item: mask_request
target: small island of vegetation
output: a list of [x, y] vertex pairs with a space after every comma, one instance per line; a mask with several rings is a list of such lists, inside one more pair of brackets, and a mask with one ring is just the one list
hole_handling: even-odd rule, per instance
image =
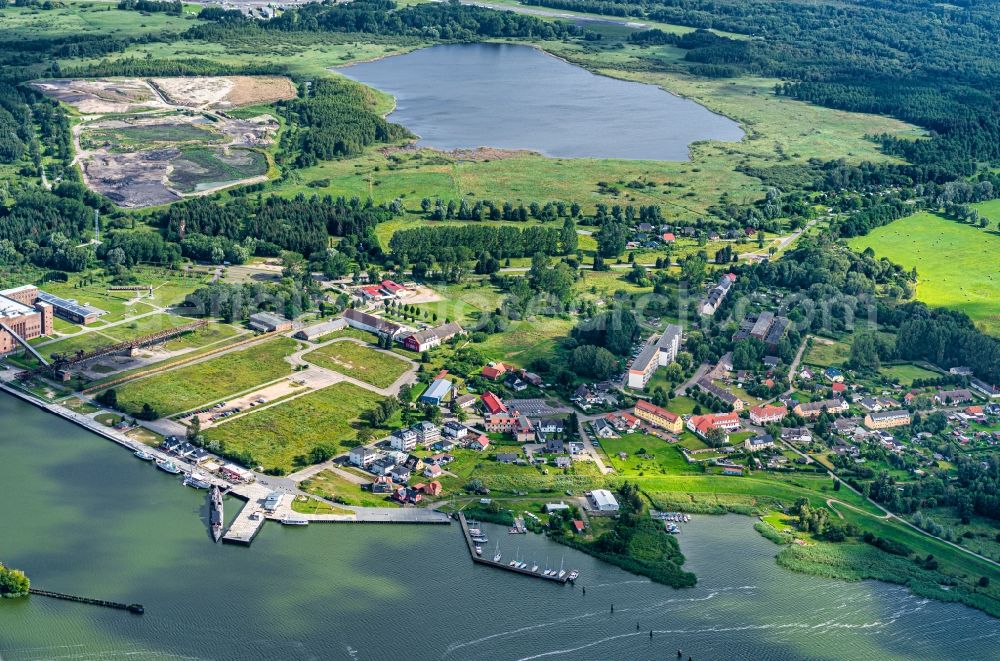
[[5, 598], [14, 598], [26, 596], [29, 592], [30, 586], [30, 580], [23, 571], [7, 567], [0, 563], [0, 597]]

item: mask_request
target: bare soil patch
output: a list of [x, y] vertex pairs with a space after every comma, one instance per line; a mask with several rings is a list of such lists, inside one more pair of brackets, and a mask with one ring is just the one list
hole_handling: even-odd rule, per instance
[[180, 77], [154, 78], [149, 81], [173, 104], [186, 107], [223, 109], [296, 98], [296, 89], [288, 78], [277, 76], [232, 76], [230, 77]]

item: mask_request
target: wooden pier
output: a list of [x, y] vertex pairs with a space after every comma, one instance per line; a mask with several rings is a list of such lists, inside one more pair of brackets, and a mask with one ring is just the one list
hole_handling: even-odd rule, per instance
[[[503, 562], [496, 562], [491, 559], [480, 556], [475, 553], [475, 544], [472, 540], [464, 513], [458, 512], [458, 518], [461, 529], [469, 550], [471, 558], [475, 563], [482, 564], [523, 575], [557, 583], [564, 584], [569, 581], [568, 577], [569, 573], [561, 578], [555, 575], [545, 575], [538, 571], [532, 571], [528, 568], [515, 567]], [[487, 549], [483, 549], [483, 553], [487, 552]]]
[[64, 600], [116, 609], [123, 610], [138, 614], [144, 613], [144, 607], [140, 604], [127, 604], [78, 596], [55, 592], [34, 588], [29, 588], [29, 594], [49, 597]]

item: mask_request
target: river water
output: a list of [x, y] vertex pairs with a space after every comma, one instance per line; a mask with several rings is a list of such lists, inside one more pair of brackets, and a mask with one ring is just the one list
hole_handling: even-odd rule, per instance
[[[27, 571], [36, 587], [146, 606], [145, 616], [38, 597], [0, 601], [0, 660], [15, 661], [46, 659], [297, 659], [392, 660], [672, 659], [679, 648], [695, 659], [995, 659], [1000, 639], [1000, 622], [974, 609], [916, 598], [902, 588], [875, 582], [847, 583], [791, 573], [774, 564], [775, 547], [755, 533], [747, 516], [699, 517], [684, 528], [680, 544], [700, 582], [694, 589], [675, 590], [632, 575], [534, 535], [514, 536], [490, 526], [491, 550], [498, 539], [507, 558], [517, 553], [528, 561], [581, 569], [577, 587], [553, 585], [471, 563], [458, 527], [321, 524], [289, 529], [269, 522], [250, 548], [211, 544], [206, 530], [204, 497], [113, 444], [9, 396], [0, 393], [0, 560]], [[232, 517], [241, 503], [231, 500], [226, 513]]]
[[389, 58], [338, 68], [339, 73], [396, 96], [397, 108], [388, 117], [421, 137], [419, 144], [445, 150], [481, 147], [533, 150], [552, 157], [687, 160], [689, 144], [702, 140], [739, 141], [744, 135], [738, 124], [694, 102], [665, 92], [658, 87], [599, 76], [528, 46], [504, 44], [438, 45]]

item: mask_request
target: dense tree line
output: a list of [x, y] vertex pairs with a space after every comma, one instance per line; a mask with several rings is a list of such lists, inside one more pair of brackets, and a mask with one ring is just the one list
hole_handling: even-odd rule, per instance
[[337, 4], [315, 3], [288, 8], [279, 16], [268, 21], [256, 21], [232, 15], [222, 16], [218, 24], [194, 27], [187, 33], [192, 37], [213, 40], [225, 33], [247, 35], [260, 31], [365, 33], [379, 35], [397, 35], [439, 40], [477, 40], [485, 38], [529, 38], [547, 40], [581, 36], [599, 40], [596, 34], [586, 33], [577, 26], [559, 21], [547, 21], [537, 17], [461, 4], [455, 0], [444, 3], [428, 3], [398, 8], [391, 0], [355, 0], [354, 2]]
[[[372, 236], [376, 225], [395, 216], [391, 208], [352, 198], [298, 194], [294, 199], [271, 196], [262, 199], [234, 198], [222, 204], [207, 198], [197, 198], [170, 206], [154, 217], [154, 222], [164, 228], [168, 240], [182, 242], [190, 234], [220, 237], [242, 243], [254, 239], [254, 253], [273, 256], [281, 250], [290, 250], [307, 256], [327, 251], [330, 236], [351, 236], [366, 240]], [[372, 237], [370, 249], [378, 245]]]
[[389, 245], [394, 258], [412, 263], [421, 262], [433, 263], [445, 249], [462, 250], [468, 255], [465, 261], [471, 260], [476, 254], [487, 253], [498, 259], [510, 257], [524, 257], [538, 253], [549, 255], [565, 254], [561, 229], [553, 227], [529, 227], [466, 225], [465, 226], [421, 227], [397, 231], [390, 240]]
[[376, 111], [376, 103], [371, 91], [358, 83], [341, 78], [314, 80], [310, 86], [301, 86], [298, 98], [281, 104], [282, 113], [294, 126], [294, 145], [297, 152], [297, 165], [303, 167], [315, 164], [319, 160], [330, 160], [359, 154], [368, 145], [395, 141], [412, 136], [402, 126], [388, 122]]
[[902, 320], [898, 325], [896, 347], [897, 357], [907, 360], [924, 360], [945, 368], [957, 366], [969, 366], [977, 377], [991, 384], [1000, 383], [1000, 341], [979, 331], [965, 313], [941, 308], [929, 309], [922, 303], [916, 302], [905, 305], [896, 315]]
[[183, 13], [183, 3], [179, 0], [120, 0], [117, 6], [118, 10], [129, 10], [150, 13], [164, 13], [179, 16]]

